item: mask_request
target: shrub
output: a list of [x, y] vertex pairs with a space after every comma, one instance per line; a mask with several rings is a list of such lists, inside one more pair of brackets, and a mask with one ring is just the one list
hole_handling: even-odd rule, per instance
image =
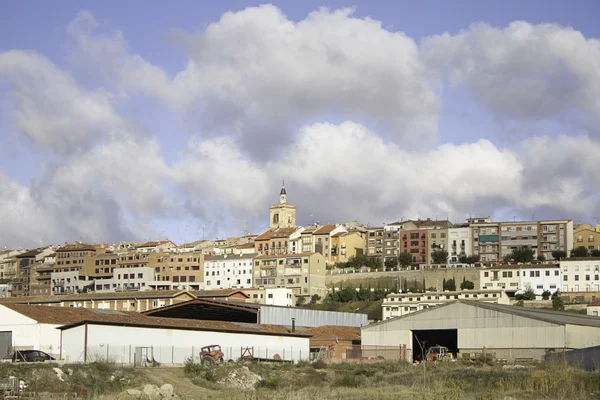
[[543, 300], [547, 300], [550, 299], [551, 293], [550, 291], [546, 290], [542, 293], [542, 296]]
[[362, 386], [364, 382], [363, 376], [351, 374], [345, 374], [339, 378], [334, 382], [334, 386], [353, 388], [357, 388]]

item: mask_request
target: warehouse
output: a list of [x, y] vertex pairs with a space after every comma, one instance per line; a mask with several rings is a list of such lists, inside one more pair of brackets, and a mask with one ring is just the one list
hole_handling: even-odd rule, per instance
[[144, 312], [148, 316], [160, 317], [194, 319], [240, 322], [289, 326], [294, 325], [300, 327], [339, 326], [361, 327], [369, 322], [367, 314], [314, 310], [295, 307], [288, 307], [207, 299], [196, 299]]
[[94, 314], [83, 320], [58, 327], [61, 331], [61, 358], [67, 362], [90, 362], [100, 360], [109, 360], [116, 363], [127, 364], [136, 364], [140, 362], [147, 362], [163, 364], [181, 364], [192, 357], [197, 361], [201, 346], [220, 345], [226, 360], [235, 360], [239, 358], [244, 348], [252, 348], [254, 357], [292, 361], [300, 361], [309, 357], [309, 335], [298, 333], [290, 333], [284, 326], [264, 325], [230, 322], [193, 320], [178, 318], [150, 317], [137, 313], [130, 313], [108, 310], [97, 310]]
[[40, 350], [58, 358], [60, 353], [60, 331], [56, 329], [60, 326], [81, 319], [81, 314], [87, 310], [68, 308], [60, 308], [44, 306], [33, 306], [21, 304], [1, 304], [0, 309], [0, 358], [14, 350]]
[[583, 348], [600, 345], [600, 318], [584, 315], [479, 302], [470, 302], [461, 300], [366, 326], [361, 329], [362, 345], [395, 346], [406, 345], [414, 360], [421, 359], [427, 348], [437, 345], [445, 346], [459, 357], [484, 353], [492, 354], [498, 359], [513, 360], [541, 360], [547, 354], [566, 350]]

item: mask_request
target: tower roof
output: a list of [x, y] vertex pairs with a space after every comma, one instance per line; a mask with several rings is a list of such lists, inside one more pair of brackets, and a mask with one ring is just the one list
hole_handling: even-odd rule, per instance
[[285, 185], [284, 181], [283, 180], [282, 185], [282, 187], [280, 193], [280, 195], [287, 195], [285, 188], [284, 184]]

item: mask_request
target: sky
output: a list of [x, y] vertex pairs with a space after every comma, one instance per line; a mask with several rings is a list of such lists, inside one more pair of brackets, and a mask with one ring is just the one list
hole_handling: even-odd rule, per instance
[[599, 1], [492, 1], [346, 2], [288, 1], [269, 4], [235, 1], [212, 2], [80, 1], [43, 2], [7, 0], [0, 5], [0, 250], [77, 242], [100, 243], [170, 239], [176, 243], [261, 233], [268, 228], [269, 205], [276, 203], [284, 179], [289, 201], [297, 207], [297, 224], [357, 222], [374, 226], [410, 218], [438, 218], [460, 223], [470, 216], [491, 216], [494, 220], [571, 219], [576, 223], [600, 223], [600, 48]]

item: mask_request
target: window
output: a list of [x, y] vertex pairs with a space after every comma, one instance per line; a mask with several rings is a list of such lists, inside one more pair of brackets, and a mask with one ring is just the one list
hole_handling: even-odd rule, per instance
[[267, 296], [267, 298], [272, 299], [273, 298], [273, 294], [271, 293], [270, 292]]
[[574, 280], [577, 281], [579, 280], [579, 275], [574, 275]]

